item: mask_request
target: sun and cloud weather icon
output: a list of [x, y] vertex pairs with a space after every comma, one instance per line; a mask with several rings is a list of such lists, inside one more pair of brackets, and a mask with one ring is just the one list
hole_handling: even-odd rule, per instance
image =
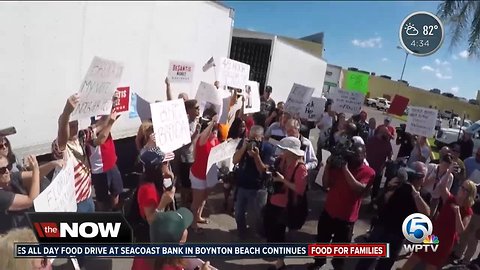
[[415, 36], [419, 34], [419, 32], [417, 28], [415, 28], [414, 24], [410, 23], [406, 23], [408, 24], [405, 24], [404, 28], [405, 32], [408, 36]]

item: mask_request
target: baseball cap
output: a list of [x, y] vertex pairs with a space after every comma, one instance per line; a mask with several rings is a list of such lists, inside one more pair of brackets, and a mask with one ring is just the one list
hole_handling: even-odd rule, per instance
[[267, 85], [265, 88], [265, 91], [271, 93], [272, 91], [272, 87]]
[[193, 214], [189, 209], [185, 208], [180, 208], [175, 211], [158, 212], [156, 213], [150, 226], [150, 239], [152, 243], [179, 243], [182, 238], [184, 231], [192, 224], [193, 220]]
[[143, 165], [144, 165], [145, 169], [153, 169], [162, 164], [165, 158], [165, 154], [161, 151], [159, 147], [154, 147], [149, 149], [142, 154], [141, 153], [140, 160]]
[[279, 148], [290, 152], [298, 156], [303, 157], [305, 153], [302, 149], [301, 151], [301, 143], [299, 139], [294, 137], [286, 137], [281, 140], [277, 146]]

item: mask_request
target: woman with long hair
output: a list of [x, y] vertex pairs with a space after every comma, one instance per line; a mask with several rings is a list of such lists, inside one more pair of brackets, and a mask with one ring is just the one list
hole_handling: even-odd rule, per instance
[[[470, 180], [465, 180], [455, 197], [449, 191], [446, 180], [439, 183], [439, 190], [443, 203], [443, 205], [433, 223], [433, 235], [438, 236], [438, 249], [434, 252], [430, 251], [426, 252], [423, 251], [412, 254], [404, 265], [402, 269], [407, 270], [413, 269], [421, 262], [426, 263], [426, 270], [441, 269], [447, 263], [454, 245], [459, 240], [459, 234], [464, 231], [470, 221], [473, 212], [471, 206], [473, 205], [477, 190], [475, 183]], [[454, 171], [454, 164], [452, 164], [447, 171], [448, 174]]]
[[[216, 114], [204, 129], [203, 128], [196, 143], [194, 152], [195, 157], [190, 172], [190, 176], [192, 187], [192, 191], [193, 199], [191, 207], [194, 216], [194, 220], [192, 227], [196, 233], [200, 230], [197, 223], [207, 224], [208, 220], [202, 217], [203, 210], [211, 188], [218, 182], [218, 176], [212, 168], [207, 168], [208, 157], [212, 148], [219, 144], [218, 135], [218, 124], [217, 126], [218, 117]], [[210, 169], [208, 173], [206, 171]]]

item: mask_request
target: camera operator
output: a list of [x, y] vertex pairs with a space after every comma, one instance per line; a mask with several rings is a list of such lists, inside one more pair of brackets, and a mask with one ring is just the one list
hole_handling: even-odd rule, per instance
[[[270, 170], [273, 179], [273, 191], [270, 196], [264, 212], [264, 222], [266, 237], [268, 243], [281, 243], [285, 242], [285, 236], [287, 224], [289, 221], [289, 215], [287, 209], [291, 195], [297, 195], [304, 196], [306, 191], [307, 181], [307, 169], [301, 158], [306, 154], [300, 149], [301, 143], [299, 139], [292, 137], [286, 137], [279, 142], [278, 148], [282, 151], [276, 162], [276, 168]], [[280, 269], [285, 269], [285, 264], [283, 259], [278, 259], [275, 265], [268, 268], [273, 270]]]
[[274, 150], [273, 145], [263, 140], [264, 128], [258, 125], [254, 125], [251, 129], [248, 139], [242, 139], [237, 147], [237, 150], [233, 157], [233, 163], [238, 166], [235, 172], [235, 180], [237, 187], [235, 205], [235, 218], [239, 237], [245, 236], [247, 228], [245, 215], [249, 205], [252, 212], [248, 211], [254, 218], [256, 229], [261, 234], [263, 229], [262, 226], [260, 214], [261, 209], [265, 206], [267, 198], [267, 192], [263, 187], [263, 183], [262, 179], [269, 165], [273, 165], [273, 160]]
[[[365, 164], [364, 161], [366, 155], [365, 146], [358, 144], [354, 144], [344, 151], [344, 159], [334, 158], [328, 158], [322, 181], [325, 188], [329, 188], [323, 212], [321, 214], [318, 221], [316, 243], [327, 243], [331, 241], [335, 243], [349, 243], [352, 239], [354, 224], [357, 220], [359, 211], [363, 195], [368, 194], [369, 188], [373, 182], [375, 174], [374, 170]], [[326, 262], [326, 258], [317, 258], [314, 263], [308, 267], [309, 270], [320, 269]], [[344, 259], [339, 259], [336, 258], [331, 261], [335, 269], [343, 269], [344, 265]]]
[[[414, 162], [410, 168], [404, 169], [408, 176], [408, 180], [398, 185], [393, 192], [380, 212], [379, 217], [367, 241], [368, 243], [386, 242], [390, 244], [390, 257], [379, 260], [375, 269], [380, 270], [390, 270], [400, 254], [405, 237], [404, 237], [401, 229], [404, 220], [411, 214], [420, 212], [428, 216], [430, 214], [430, 210], [427, 204], [422, 198], [419, 193], [420, 188], [424, 182], [427, 171], [425, 164], [421, 162]], [[368, 259], [361, 259], [355, 268], [358, 270], [369, 269], [377, 260], [375, 257]], [[398, 182], [397, 178], [393, 178], [391, 182]]]

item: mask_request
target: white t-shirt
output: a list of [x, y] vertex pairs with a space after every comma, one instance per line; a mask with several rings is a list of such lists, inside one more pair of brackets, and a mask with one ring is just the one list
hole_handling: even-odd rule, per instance
[[[439, 173], [438, 168], [439, 164], [429, 164], [427, 167], [427, 176], [425, 179], [426, 182], [429, 178], [434, 178], [437, 180], [428, 185], [422, 187], [422, 190], [427, 193], [431, 194], [433, 199], [434, 198], [436, 199], [440, 198], [440, 191], [438, 187], [439, 187], [442, 181], [445, 181], [445, 174], [446, 172], [442, 174]], [[450, 190], [452, 186], [454, 177], [454, 175], [450, 173], [447, 179], [446, 177], [448, 191], [449, 190]]]
[[[430, 158], [430, 148], [427, 146], [429, 145], [424, 145], [421, 149], [421, 156], [427, 161], [423, 162], [426, 164], [429, 162]], [[408, 163], [410, 166], [413, 162], [420, 161], [420, 157], [417, 153], [417, 146], [415, 146], [411, 152], [410, 157], [408, 161]]]

